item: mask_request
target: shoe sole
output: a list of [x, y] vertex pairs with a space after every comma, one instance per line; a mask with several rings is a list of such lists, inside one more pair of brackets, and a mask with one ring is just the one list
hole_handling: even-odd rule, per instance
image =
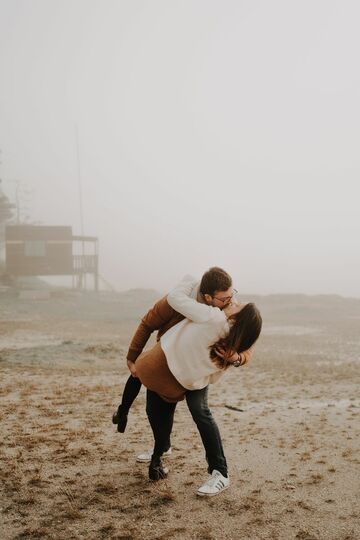
[[205, 493], [197, 491], [197, 495], [203, 497], [208, 497], [215, 496], [220, 494], [224, 491], [230, 487], [231, 486], [226, 486], [219, 491], [215, 493]]
[[[143, 459], [139, 459], [137, 456], [136, 461], [136, 462], [141, 463], [150, 463], [151, 461], [151, 457], [145, 459], [145, 458]], [[169, 454], [165, 453], [162, 455], [162, 459], [167, 457], [171, 455], [171, 453]]]
[[[151, 462], [151, 458], [147, 459], [140, 459], [136, 458], [136, 462], [141, 463], [149, 463]], [[162, 458], [166, 457], [165, 458], [169, 456], [165, 455], [165, 456], [163, 454]]]

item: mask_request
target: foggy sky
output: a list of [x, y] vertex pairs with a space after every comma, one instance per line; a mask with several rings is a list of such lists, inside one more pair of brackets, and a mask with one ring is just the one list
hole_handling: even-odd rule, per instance
[[0, 0], [0, 175], [5, 193], [13, 198], [16, 180], [20, 180], [24, 210], [36, 223], [73, 226], [74, 233], [81, 234], [76, 149], [76, 125], [79, 135], [85, 233], [99, 237], [101, 274], [119, 289], [146, 287], [167, 290], [185, 274], [199, 275], [211, 265], [221, 265], [232, 274], [238, 290], [250, 293], [331, 293], [360, 297], [360, 194], [359, 3], [355, 0], [311, 0], [299, 2], [284, 0], [155, 0], [149, 1], [37, 0]]

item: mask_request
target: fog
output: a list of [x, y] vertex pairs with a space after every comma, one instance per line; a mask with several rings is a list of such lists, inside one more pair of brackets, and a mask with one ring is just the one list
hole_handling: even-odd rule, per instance
[[4, 192], [13, 199], [18, 184], [23, 216], [36, 223], [72, 226], [74, 233], [81, 234], [77, 153], [78, 134], [85, 234], [100, 237], [100, 274], [119, 290], [138, 287], [166, 290], [187, 273], [199, 275], [211, 265], [221, 265], [231, 273], [238, 289], [247, 293], [290, 293], [360, 295], [360, 254], [359, 179], [360, 167], [359, 30], [360, 4], [356, 1], [315, 0], [296, 2], [285, 0], [184, 0], [178, 1], [0, 0], [0, 175]]

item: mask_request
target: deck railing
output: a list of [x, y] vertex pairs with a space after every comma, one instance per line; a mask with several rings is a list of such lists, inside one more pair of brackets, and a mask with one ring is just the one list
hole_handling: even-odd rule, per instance
[[74, 273], [93, 273], [97, 272], [98, 264], [98, 255], [73, 255], [73, 269]]

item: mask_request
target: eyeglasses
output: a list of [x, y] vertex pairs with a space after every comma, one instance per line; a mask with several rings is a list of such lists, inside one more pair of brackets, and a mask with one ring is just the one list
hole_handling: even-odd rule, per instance
[[238, 293], [238, 290], [234, 289], [233, 290], [233, 294], [231, 296], [223, 297], [225, 298], [220, 298], [216, 296], [213, 296], [214, 299], [216, 299], [221, 302], [224, 303], [231, 301], [234, 295]]

